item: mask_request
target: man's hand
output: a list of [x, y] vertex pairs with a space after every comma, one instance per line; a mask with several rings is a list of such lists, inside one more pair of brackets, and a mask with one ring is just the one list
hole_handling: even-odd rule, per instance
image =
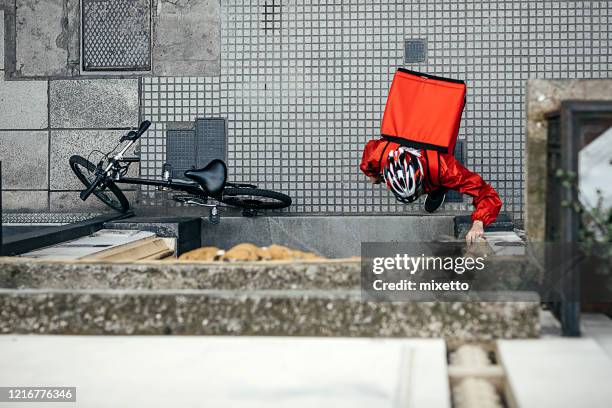
[[484, 237], [484, 227], [483, 222], [479, 220], [475, 220], [472, 225], [471, 229], [468, 232], [466, 236], [466, 240], [468, 244], [471, 243], [476, 242]]

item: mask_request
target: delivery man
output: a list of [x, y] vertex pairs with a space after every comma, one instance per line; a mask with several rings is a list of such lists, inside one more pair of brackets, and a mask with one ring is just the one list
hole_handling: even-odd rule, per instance
[[473, 242], [483, 237], [484, 227], [495, 221], [502, 205], [498, 193], [478, 175], [463, 167], [453, 156], [461, 115], [465, 102], [465, 82], [399, 69], [395, 75], [387, 101], [381, 129], [382, 138], [369, 141], [364, 148], [360, 169], [375, 184], [384, 182], [400, 202], [410, 203], [426, 193], [425, 210], [432, 213], [442, 205], [447, 190], [451, 189], [473, 197], [472, 227], [466, 236], [467, 242]]

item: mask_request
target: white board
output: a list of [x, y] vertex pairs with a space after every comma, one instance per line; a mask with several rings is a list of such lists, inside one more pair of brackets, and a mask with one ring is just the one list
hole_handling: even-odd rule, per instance
[[597, 205], [598, 197], [597, 190], [600, 189], [603, 199], [603, 208], [606, 209], [612, 207], [612, 128], [610, 128], [579, 152], [579, 180], [580, 200], [582, 204], [588, 208], [592, 208]]

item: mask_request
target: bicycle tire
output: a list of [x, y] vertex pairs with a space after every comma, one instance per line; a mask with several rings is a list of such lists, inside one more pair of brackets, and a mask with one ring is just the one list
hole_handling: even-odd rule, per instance
[[[130, 206], [129, 202], [119, 187], [111, 180], [107, 180], [104, 188], [97, 188], [92, 192], [96, 197], [109, 207], [121, 213], [125, 213], [129, 210]], [[94, 179], [90, 180], [86, 175], [90, 173], [92, 177], [96, 169], [96, 165], [90, 162], [81, 156], [75, 155], [69, 158], [70, 167], [77, 177], [88, 189]], [[81, 170], [81, 166], [87, 170], [87, 174]], [[108, 192], [112, 193], [113, 197], [112, 198]]]
[[[256, 188], [238, 187], [228, 187], [230, 188], [225, 188], [219, 200], [225, 204], [236, 207], [246, 209], [264, 210], [269, 209], [282, 209], [290, 206], [292, 202], [291, 198], [285, 194], [274, 191]], [[266, 202], [256, 199], [256, 197], [275, 200], [275, 202]], [[250, 198], [241, 198], [241, 196], [247, 196]]]

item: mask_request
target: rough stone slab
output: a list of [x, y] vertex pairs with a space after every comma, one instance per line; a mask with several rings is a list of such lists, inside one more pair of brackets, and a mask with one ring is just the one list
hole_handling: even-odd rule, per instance
[[16, 76], [25, 77], [72, 76], [73, 69], [78, 69], [79, 59], [78, 49], [80, 32], [79, 19], [79, 0], [16, 0]]
[[49, 207], [48, 198], [48, 191], [44, 190], [45, 191], [2, 191], [2, 206], [3, 210], [20, 211], [18, 210], [31, 211], [47, 211]]
[[59, 80], [50, 82], [50, 107], [51, 127], [63, 129], [81, 128], [90, 129], [119, 128], [138, 127], [139, 110], [138, 79], [94, 79], [92, 80]]
[[237, 217], [223, 217], [220, 225], [212, 225], [206, 221], [202, 223], [203, 246], [213, 245], [225, 249], [242, 242], [250, 242], [262, 246], [278, 243], [302, 250], [311, 251], [329, 257], [337, 258], [361, 255], [361, 242], [382, 242], [397, 241], [401, 242], [420, 241], [434, 241], [444, 235], [453, 235], [453, 216], [430, 215], [428, 216], [352, 216], [300, 217], [257, 217], [253, 218]]
[[48, 132], [44, 131], [0, 131], [0, 161], [2, 161], [2, 186], [3, 190], [17, 189], [48, 189], [48, 159], [49, 155], [48, 138]]
[[19, 288], [88, 289], [132, 289], [143, 288], [164, 290], [181, 289], [217, 289], [247, 291], [264, 289], [283, 290], [359, 290], [360, 280], [360, 260], [302, 261], [298, 262], [202, 263], [179, 262], [165, 263], [120, 263], [72, 264], [47, 262], [10, 258], [0, 258], [0, 281], [6, 282], [4, 287]]
[[77, 334], [137, 334], [317, 336], [352, 337], [444, 337], [449, 339], [471, 341], [504, 338], [528, 338], [537, 336], [539, 328], [539, 302], [467, 302], [363, 302], [359, 291], [277, 291], [271, 290], [249, 291], [197, 290], [64, 290], [42, 289], [0, 289], [0, 333]]
[[[93, 195], [85, 201], [82, 201], [79, 196], [80, 190], [76, 191], [51, 191], [49, 194], [49, 205], [50, 211], [61, 213], [62, 212], [66, 212], [70, 213], [75, 212], [88, 212], [105, 213], [115, 211], [107, 206]], [[126, 197], [132, 205], [135, 201], [135, 191], [123, 191]]]
[[[383, 407], [450, 408], [445, 359], [445, 346], [442, 340], [397, 340], [242, 337], [161, 337], [37, 336], [0, 336], [0, 355], [5, 369], [0, 373], [1, 383], [36, 384], [40, 383], [69, 384], [77, 387], [78, 405], [85, 407], [129, 406], [134, 407], [191, 407], [200, 406], [244, 408], [249, 407], [333, 407], [338, 408]], [[101, 386], [100, 378], [113, 378], [112, 382]]]
[[0, 129], [39, 129], [46, 128], [48, 123], [48, 106], [47, 81], [5, 81], [2, 75], [0, 75]]
[[543, 339], [541, 340], [528, 340], [498, 341], [498, 349], [501, 362], [505, 369], [508, 381], [517, 406], [524, 408], [561, 407], [583, 407], [604, 408], [609, 407], [612, 400], [612, 389], [609, 382], [612, 377], [612, 361], [593, 339]]
[[[118, 144], [121, 137], [125, 132], [121, 130], [59, 130], [57, 131], [51, 131], [51, 144], [50, 148], [51, 166], [51, 190], [79, 190], [83, 188], [83, 185], [74, 174], [69, 164], [69, 158], [73, 155], [80, 155], [85, 158], [94, 150], [99, 150], [106, 153], [112, 149]], [[133, 177], [139, 175], [139, 163], [131, 163], [128, 175]], [[95, 153], [89, 158], [92, 163], [97, 164], [101, 157], [99, 153]], [[123, 186], [120, 188], [128, 190], [134, 188], [129, 186]], [[133, 148], [126, 154], [133, 155]]]
[[153, 74], [160, 76], [207, 76], [220, 75], [220, 5], [218, 1], [210, 0], [181, 1], [163, 0], [153, 0], [153, 22], [154, 26], [153, 47]]

